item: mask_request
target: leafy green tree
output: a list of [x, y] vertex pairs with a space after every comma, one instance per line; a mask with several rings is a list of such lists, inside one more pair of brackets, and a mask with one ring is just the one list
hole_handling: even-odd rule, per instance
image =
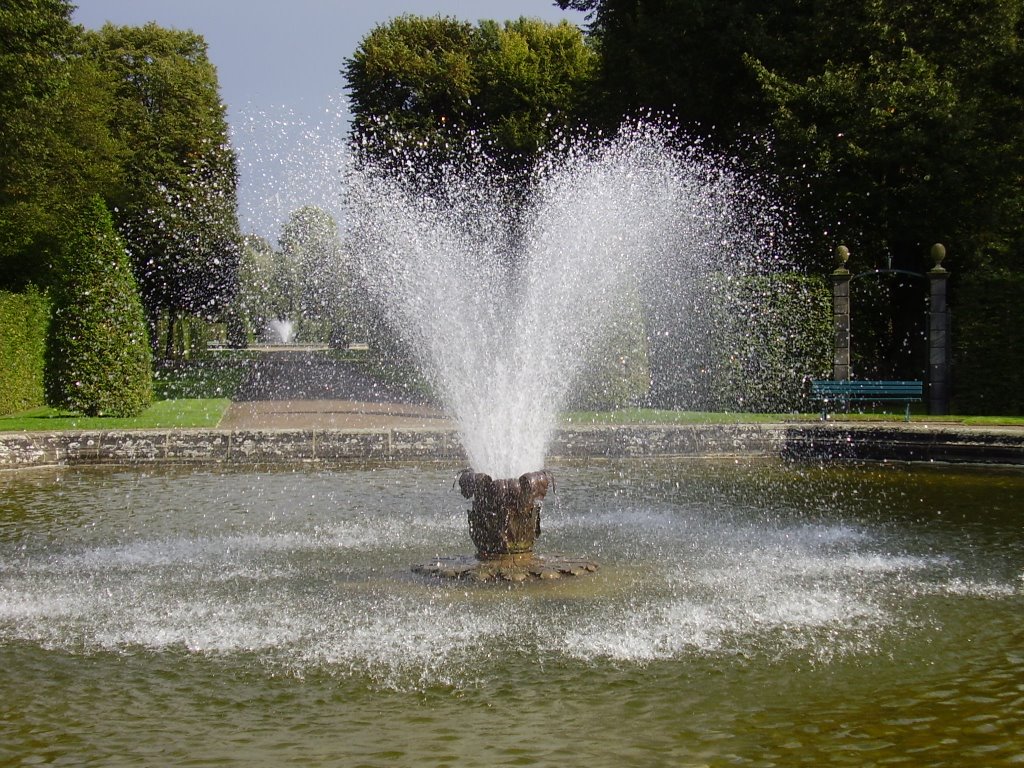
[[[951, 299], [958, 328], [992, 337], [999, 329], [980, 330], [995, 318], [973, 292], [956, 290], [958, 283], [976, 284], [978, 274], [1020, 269], [1020, 248], [1024, 238], [1024, 111], [1021, 34], [1024, 29], [1024, 4], [1017, 0], [989, 0], [969, 5], [939, 0], [928, 4], [865, 3], [846, 44], [814, 74], [795, 78], [750, 60], [774, 106], [773, 123], [778, 136], [776, 161], [797, 170], [789, 176], [802, 219], [821, 256], [840, 238], [859, 256], [858, 269], [890, 266], [915, 271], [927, 270], [929, 245], [939, 240], [949, 248], [955, 276]], [[927, 367], [921, 306], [923, 285], [874, 281], [864, 285], [853, 309], [854, 353], [861, 374], [919, 378]], [[970, 374], [960, 369], [954, 380], [972, 382]]]
[[768, 123], [761, 86], [743, 59], [748, 54], [789, 71], [792, 65], [813, 66], [832, 41], [815, 21], [835, 0], [813, 3], [806, 0], [726, 0], [712, 3], [705, 0], [556, 0], [559, 6], [588, 12], [589, 34], [600, 54], [593, 118], [614, 129], [624, 116], [652, 111], [672, 116], [689, 132], [719, 146], [729, 146], [738, 139], [761, 131]]
[[671, 113], [683, 126], [719, 146], [741, 151], [753, 166], [764, 166], [783, 182], [779, 194], [795, 206], [808, 237], [804, 261], [816, 270], [823, 270], [838, 238], [882, 264], [891, 256], [896, 266], [919, 268], [931, 242], [942, 240], [962, 259], [960, 268], [1011, 260], [1021, 239], [1024, 203], [1020, 181], [1024, 172], [1024, 61], [1022, 0], [988, 0], [967, 4], [957, 0], [904, 3], [887, 0], [791, 0], [707, 2], [703, 0], [558, 0], [560, 6], [588, 12], [590, 34], [602, 56], [599, 83], [608, 122], [617, 123], [626, 112], [653, 109]]
[[87, 52], [114, 81], [113, 131], [126, 149], [123, 185], [111, 199], [119, 230], [128, 245], [155, 344], [161, 319], [165, 321], [165, 356], [172, 356], [175, 322], [186, 313], [210, 319], [228, 304], [236, 288], [240, 253], [236, 206], [237, 171], [235, 154], [230, 146], [224, 106], [219, 95], [216, 71], [208, 58], [204, 38], [189, 31], [165, 29], [151, 23], [139, 28], [108, 25], [86, 36]]
[[336, 222], [328, 213], [314, 206], [304, 206], [291, 214], [287, 223], [283, 226], [280, 241], [282, 257], [293, 264], [297, 287], [297, 313], [303, 320], [329, 322], [337, 315], [343, 300], [343, 275], [344, 267], [341, 243]]
[[350, 94], [350, 107], [353, 115], [352, 134], [357, 144], [372, 139], [386, 144], [389, 135], [401, 136], [410, 143], [438, 142], [447, 145], [447, 131], [466, 132], [470, 126], [469, 116], [476, 87], [471, 58], [474, 34], [472, 25], [450, 18], [403, 15], [373, 29], [361, 42], [353, 56], [345, 61], [342, 71]]
[[62, 218], [93, 194], [108, 195], [117, 183], [120, 170], [120, 149], [107, 130], [110, 102], [106, 81], [91, 62], [80, 55], [80, 32], [71, 22], [72, 6], [63, 0], [14, 0], [0, 4], [0, 145], [0, 285], [17, 288], [28, 283], [44, 283], [51, 279], [51, 255], [57, 246], [55, 236]]
[[556, 132], [580, 120], [585, 111], [597, 65], [597, 54], [588, 46], [577, 28], [567, 23], [551, 24], [535, 19], [522, 18], [502, 23], [481, 20], [477, 29], [478, 47], [474, 62], [478, 87], [474, 125], [505, 153], [531, 160]]
[[67, 54], [73, 46], [74, 30], [70, 22], [71, 6], [58, 0], [25, 1], [0, 4], [0, 133], [3, 137], [0, 147], [0, 264], [4, 285], [16, 285], [28, 272], [37, 277], [42, 271], [38, 258], [26, 258], [38, 230], [38, 218], [42, 208], [43, 164], [47, 149], [55, 140], [51, 127], [39, 120], [68, 82]]
[[148, 406], [152, 398], [152, 369], [144, 315], [126, 251], [103, 201], [96, 197], [68, 222], [58, 272], [60, 277], [54, 284], [44, 380], [49, 405], [89, 415], [134, 416]]
[[876, 264], [891, 258], [895, 266], [919, 268], [931, 242], [943, 241], [960, 257], [961, 270], [985, 263], [1020, 236], [1022, 223], [1020, 179], [1024, 170], [1024, 101], [1020, 96], [1022, 2], [993, 0], [966, 9], [951, 1], [912, 6], [869, 2], [849, 43], [818, 71], [805, 77], [790, 77], [751, 58], [750, 62], [773, 104], [772, 119], [778, 135], [778, 161], [806, 171], [792, 175], [795, 184], [811, 192], [802, 198], [807, 223], [818, 226], [819, 239], [834, 231], [858, 251], [875, 254]]
[[511, 169], [522, 169], [557, 132], [581, 119], [597, 63], [596, 54], [586, 43], [579, 30], [566, 22], [554, 24], [523, 18], [502, 24], [484, 20], [476, 26], [450, 18], [406, 16], [375, 28], [362, 41], [343, 69], [351, 99], [354, 144], [365, 153], [401, 171], [409, 157], [392, 151], [397, 147], [417, 150], [428, 158], [447, 158], [469, 140], [493, 146]]
[[257, 337], [260, 332], [272, 318], [281, 316], [277, 301], [277, 292], [275, 284], [275, 272], [278, 256], [269, 242], [264, 238], [254, 235], [244, 235], [242, 242], [242, 248], [239, 269], [239, 284], [234, 301], [234, 313], [242, 322], [249, 333]]

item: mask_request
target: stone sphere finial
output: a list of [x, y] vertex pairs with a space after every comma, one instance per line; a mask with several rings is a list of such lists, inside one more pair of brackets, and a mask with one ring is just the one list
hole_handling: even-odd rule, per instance
[[942, 267], [942, 262], [946, 256], [946, 249], [944, 245], [940, 243], [935, 243], [930, 250], [930, 255], [934, 262], [933, 271], [939, 272], [943, 272], [947, 271]]
[[834, 260], [835, 266], [837, 270], [845, 270], [850, 254], [849, 249], [844, 245], [840, 245], [835, 249]]

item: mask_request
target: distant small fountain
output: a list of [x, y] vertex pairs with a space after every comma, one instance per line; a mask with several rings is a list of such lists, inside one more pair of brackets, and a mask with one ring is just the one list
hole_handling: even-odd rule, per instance
[[[559, 413], [611, 329], [638, 300], [669, 289], [682, 310], [685, 285], [709, 271], [734, 272], [747, 268], [760, 248], [750, 245], [759, 230], [739, 177], [694, 148], [680, 149], [667, 130], [653, 124], [625, 125], [615, 138], [569, 146], [541, 158], [530, 181], [528, 200], [511, 206], [507, 178], [484, 150], [470, 150], [468, 158], [450, 161], [427, 191], [370, 164], [348, 174], [350, 243], [359, 277], [382, 318], [419, 365], [457, 424], [471, 466], [457, 480], [464, 497], [475, 499], [468, 516], [479, 563], [524, 566], [532, 561], [541, 505], [552, 479], [544, 465]], [[467, 572], [441, 560], [426, 571], [461, 576]], [[415, 174], [418, 160], [413, 153], [403, 164]], [[558, 572], [580, 570], [574, 560]]]
[[274, 318], [267, 323], [266, 330], [266, 334], [270, 343], [285, 344], [289, 344], [293, 343], [295, 334], [294, 323], [291, 319], [283, 318]]

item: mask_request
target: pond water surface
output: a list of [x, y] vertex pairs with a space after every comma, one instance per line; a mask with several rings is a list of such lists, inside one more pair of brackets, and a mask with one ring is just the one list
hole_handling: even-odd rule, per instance
[[590, 577], [524, 585], [478, 585], [416, 577], [410, 565], [472, 551], [454, 470], [371, 467], [362, 469], [74, 468], [0, 474], [0, 764], [325, 766], [568, 765], [605, 766], [1024, 765], [1024, 472], [1009, 469], [892, 465], [828, 467], [767, 461], [689, 460], [554, 467], [558, 488], [544, 508], [540, 550], [594, 557], [602, 569]]

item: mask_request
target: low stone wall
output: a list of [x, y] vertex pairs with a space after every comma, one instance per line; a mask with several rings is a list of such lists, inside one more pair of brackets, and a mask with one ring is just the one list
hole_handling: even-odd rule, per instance
[[782, 455], [794, 458], [832, 460], [883, 460], [1024, 465], [1024, 428], [1010, 427], [969, 427], [939, 424], [884, 425], [872, 424], [843, 424], [816, 425], [812, 424], [788, 427], [784, 438]]
[[[883, 460], [994, 463], [1024, 465], [1024, 428], [981, 428], [920, 424], [779, 423], [715, 425], [634, 425], [562, 429], [555, 436], [548, 455], [553, 464], [561, 459], [644, 457], [769, 456], [821, 460]], [[341, 463], [449, 461], [456, 464], [467, 462], [456, 431], [426, 429], [337, 430], [201, 430], [196, 429], [93, 432], [0, 433], [0, 469], [79, 464], [142, 464], [150, 462], [268, 464], [299, 462]]]

